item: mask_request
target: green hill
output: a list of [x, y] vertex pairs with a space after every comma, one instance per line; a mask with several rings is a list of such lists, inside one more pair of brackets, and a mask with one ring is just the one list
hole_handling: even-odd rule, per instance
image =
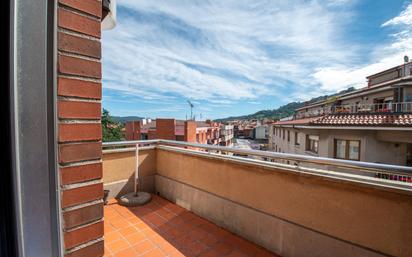
[[300, 107], [304, 105], [304, 103], [302, 102], [293, 102], [272, 110], [262, 110], [252, 114], [240, 116], [234, 116], [221, 119], [217, 119], [214, 121], [223, 122], [233, 120], [241, 120], [260, 119], [266, 118], [271, 119], [278, 119], [292, 115], [293, 115], [295, 109]]
[[252, 114], [240, 116], [234, 116], [220, 119], [216, 119], [215, 121], [222, 122], [233, 120], [242, 120], [259, 119], [263, 119], [265, 118], [278, 120], [279, 119], [293, 115], [295, 110], [296, 109], [312, 103], [324, 100], [331, 97], [351, 92], [355, 90], [354, 86], [349, 88], [341, 91], [335, 94], [319, 96], [311, 99], [311, 100], [304, 102], [292, 102], [282, 106], [276, 109], [270, 110], [262, 110]]
[[135, 121], [144, 119], [142, 117], [134, 116], [111, 116], [111, 117], [113, 121], [123, 123], [123, 124], [128, 121]]

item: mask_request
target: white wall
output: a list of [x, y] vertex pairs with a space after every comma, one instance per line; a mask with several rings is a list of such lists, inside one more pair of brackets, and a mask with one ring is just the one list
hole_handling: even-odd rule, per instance
[[[342, 130], [332, 129], [306, 129], [284, 128], [280, 128], [282, 132], [281, 136], [270, 133], [270, 150], [284, 153], [303, 154], [315, 156], [334, 158], [334, 139], [353, 140], [358, 140], [361, 142], [360, 151], [360, 161], [401, 165], [406, 165], [407, 143], [412, 143], [412, 131], [388, 131], [366, 130], [352, 130], [346, 129]], [[317, 154], [306, 151], [306, 135], [319, 135], [319, 150]], [[300, 145], [295, 145], [295, 132], [298, 132], [299, 141]], [[290, 141], [287, 140], [287, 131], [290, 130]], [[285, 139], [283, 139], [283, 129], [285, 132]]]

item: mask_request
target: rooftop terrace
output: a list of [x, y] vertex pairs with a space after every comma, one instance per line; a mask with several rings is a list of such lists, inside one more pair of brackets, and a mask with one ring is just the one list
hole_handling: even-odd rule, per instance
[[[105, 238], [106, 256], [276, 256], [272, 253], [287, 256], [412, 256], [412, 223], [408, 220], [412, 213], [412, 185], [409, 181], [412, 171], [410, 167], [351, 161], [214, 146], [163, 140], [104, 143], [103, 158], [103, 180], [105, 189], [110, 189], [110, 198], [132, 191], [136, 182], [141, 191], [152, 192], [153, 201], [144, 206], [131, 208], [121, 207], [112, 199], [109, 205], [105, 206]], [[138, 180], [133, 179], [138, 168]]]

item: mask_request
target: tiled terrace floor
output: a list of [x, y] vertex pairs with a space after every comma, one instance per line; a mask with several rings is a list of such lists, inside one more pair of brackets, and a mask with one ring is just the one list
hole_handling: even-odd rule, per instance
[[128, 208], [118, 205], [114, 200], [104, 207], [105, 231], [105, 256], [113, 256], [117, 257], [132, 256], [157, 257], [164, 256], [173, 256], [232, 257], [256, 257], [277, 256], [270, 252], [217, 226], [210, 222], [164, 199], [154, 195], [152, 201], [144, 206]]

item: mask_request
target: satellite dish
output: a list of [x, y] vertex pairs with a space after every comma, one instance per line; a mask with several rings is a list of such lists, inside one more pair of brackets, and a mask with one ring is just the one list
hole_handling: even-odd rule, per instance
[[109, 30], [113, 29], [116, 25], [116, 9], [117, 3], [116, 5], [116, 0], [103, 0], [103, 17], [104, 17], [101, 23], [101, 28], [104, 30]]
[[405, 63], [409, 62], [409, 58], [406, 54], [404, 57], [404, 61]]

